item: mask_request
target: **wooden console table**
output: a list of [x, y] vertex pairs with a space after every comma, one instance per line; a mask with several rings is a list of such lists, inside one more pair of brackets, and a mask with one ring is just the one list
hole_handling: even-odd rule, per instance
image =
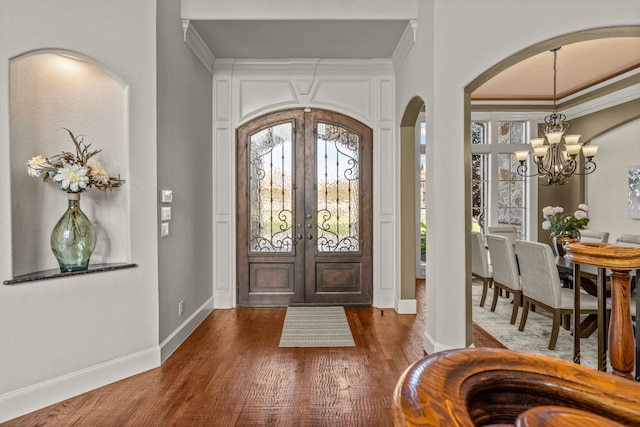
[[[574, 295], [575, 303], [573, 319], [574, 353], [574, 362], [580, 363], [580, 285], [580, 264], [586, 264], [598, 267], [598, 293], [599, 301], [604, 301], [604, 269], [610, 269], [612, 273], [612, 281], [611, 285], [612, 297], [611, 316], [609, 332], [609, 357], [613, 374], [631, 379], [635, 360], [633, 335], [630, 308], [630, 293], [631, 271], [640, 268], [640, 248], [623, 247], [601, 243], [573, 243], [565, 246], [566, 258], [574, 263]], [[599, 336], [604, 336], [605, 316], [600, 312], [598, 322]], [[603, 360], [603, 355], [599, 353], [599, 360]]]

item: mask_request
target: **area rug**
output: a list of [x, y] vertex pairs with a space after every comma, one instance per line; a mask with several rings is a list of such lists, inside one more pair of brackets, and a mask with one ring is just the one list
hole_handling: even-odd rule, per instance
[[[572, 333], [561, 326], [555, 350], [549, 350], [548, 346], [551, 333], [552, 319], [550, 313], [529, 311], [524, 331], [518, 331], [522, 309], [519, 310], [515, 325], [509, 323], [512, 309], [511, 298], [499, 297], [495, 312], [490, 311], [493, 288], [489, 289], [484, 307], [480, 307], [479, 303], [482, 291], [482, 283], [474, 280], [472, 288], [472, 318], [475, 323], [494, 337], [509, 349], [518, 350], [549, 356], [568, 361], [573, 361], [573, 338]], [[580, 347], [581, 351], [581, 365], [597, 369], [597, 330], [590, 337], [581, 339]]]
[[279, 347], [343, 347], [356, 346], [343, 307], [339, 306], [324, 306], [320, 307], [287, 307], [280, 343]]

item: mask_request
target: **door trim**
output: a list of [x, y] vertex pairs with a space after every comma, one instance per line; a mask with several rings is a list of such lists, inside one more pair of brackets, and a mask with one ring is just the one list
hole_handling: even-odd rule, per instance
[[[371, 305], [373, 301], [373, 177], [373, 133], [370, 127], [342, 113], [319, 109], [287, 109], [263, 115], [236, 129], [236, 233], [236, 293], [239, 305], [244, 306], [305, 304], [354, 304]], [[248, 212], [250, 200], [249, 185], [250, 168], [248, 162], [248, 143], [250, 136], [278, 124], [293, 121], [294, 163], [300, 165], [299, 155], [304, 157], [304, 167], [295, 169], [294, 185], [304, 185], [295, 195], [294, 217], [299, 221], [293, 221], [294, 252], [298, 252], [295, 225], [311, 211], [315, 216], [315, 190], [309, 188], [316, 186], [315, 177], [316, 148], [315, 131], [318, 122], [335, 125], [361, 136], [358, 148], [358, 168], [360, 189], [358, 208], [361, 212], [358, 222], [362, 243], [358, 252], [316, 252], [316, 242], [307, 242], [306, 220], [304, 220], [304, 243], [303, 266], [295, 265], [297, 256], [291, 253], [266, 252], [264, 258], [271, 257], [276, 263], [271, 270], [265, 264], [254, 269], [253, 262], [260, 263], [262, 253], [249, 251], [251, 221]], [[316, 274], [329, 278], [325, 283], [325, 287], [316, 292]], [[252, 279], [261, 278], [266, 282], [264, 293]], [[349, 287], [346, 279], [355, 277], [357, 285]], [[287, 285], [292, 280], [299, 285], [297, 290]], [[289, 298], [276, 296], [279, 292], [288, 294]], [[320, 296], [311, 302], [311, 294]], [[252, 286], [255, 291], [255, 298], [250, 294]], [[314, 217], [313, 226], [318, 228]], [[260, 301], [260, 295], [267, 297]], [[298, 172], [302, 169], [302, 178]]]

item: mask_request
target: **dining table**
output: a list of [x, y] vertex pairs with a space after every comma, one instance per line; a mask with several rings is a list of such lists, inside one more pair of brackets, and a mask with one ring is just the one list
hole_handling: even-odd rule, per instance
[[[564, 257], [556, 257], [556, 264], [561, 275], [571, 272], [574, 298], [573, 331], [574, 363], [580, 363], [580, 341], [584, 324], [580, 317], [581, 279], [584, 271], [585, 275], [595, 276], [598, 307], [596, 319], [598, 358], [598, 370], [607, 371], [607, 353], [614, 374], [620, 376], [640, 381], [640, 348], [635, 344], [635, 355], [633, 329], [630, 310], [631, 277], [633, 272], [636, 277], [640, 277], [640, 248], [626, 248], [609, 244], [597, 243], [578, 243], [566, 244]], [[611, 273], [611, 319], [608, 327], [606, 312], [607, 307], [606, 282], [607, 269]], [[636, 315], [635, 339], [636, 343], [640, 342], [640, 322]], [[640, 292], [636, 292], [635, 302], [636, 306], [636, 313], [640, 313]]]

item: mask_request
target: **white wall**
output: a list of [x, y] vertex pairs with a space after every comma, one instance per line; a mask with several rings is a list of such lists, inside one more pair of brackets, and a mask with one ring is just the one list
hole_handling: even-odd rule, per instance
[[640, 144], [638, 138], [640, 134], [640, 120], [636, 120], [619, 127], [605, 134], [593, 139], [590, 144], [600, 146], [595, 161], [598, 167], [594, 173], [586, 177], [587, 203], [591, 209], [589, 213], [590, 219], [588, 229], [610, 232], [609, 242], [614, 243], [619, 234], [640, 234], [640, 219], [633, 219], [628, 217], [627, 203], [628, 199], [628, 165], [640, 165]]
[[[427, 149], [431, 154], [427, 167], [427, 322], [425, 334], [425, 349], [430, 352], [469, 345], [466, 314], [471, 312], [468, 288], [470, 283], [469, 254], [467, 248], [468, 230], [462, 226], [468, 219], [468, 212], [465, 202], [465, 168], [469, 167], [470, 159], [465, 153], [465, 107], [464, 88], [487, 69], [523, 49], [551, 38], [586, 29], [622, 25], [637, 25], [640, 14], [640, 7], [637, 2], [618, 0], [604, 3], [598, 0], [583, 0], [520, 2], [515, 3], [509, 0], [495, 0], [489, 3], [465, 0], [432, 0], [419, 2], [419, 18], [416, 42], [396, 74], [396, 116], [400, 117], [410, 99], [416, 95], [422, 97], [426, 102]], [[542, 15], [551, 11], [556, 16], [562, 16], [561, 26], [556, 19], [543, 19]]]
[[[131, 2], [127, 0], [76, 2], [61, 0], [2, 0], [0, 17], [0, 198], [0, 236], [11, 236], [11, 169], [14, 162], [24, 163], [25, 159], [10, 156], [9, 60], [32, 50], [51, 48], [68, 49], [95, 59], [111, 70], [130, 88], [129, 121], [129, 156], [131, 163], [126, 185], [131, 198], [131, 261], [138, 264], [138, 268], [26, 283], [12, 286], [0, 285], [0, 421], [4, 420], [155, 366], [159, 365], [158, 322], [156, 188], [156, 17], [156, 2], [152, 0]], [[4, 280], [12, 278], [12, 244], [10, 238], [0, 240], [0, 277]], [[54, 216], [61, 215], [60, 207], [51, 207]], [[35, 113], [31, 119], [37, 124], [39, 117]]]

